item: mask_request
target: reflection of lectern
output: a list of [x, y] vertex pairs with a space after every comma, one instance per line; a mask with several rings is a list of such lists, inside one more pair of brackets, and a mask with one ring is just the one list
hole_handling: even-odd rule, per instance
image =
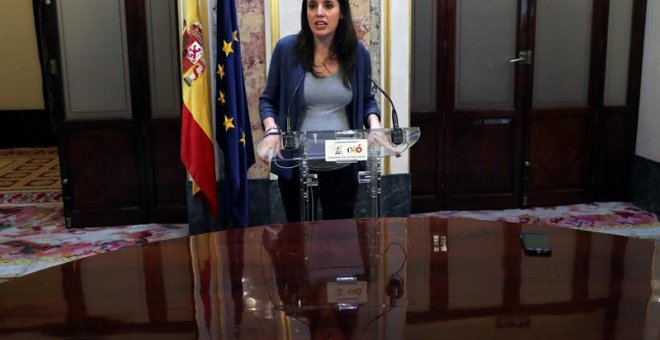
[[[269, 295], [270, 303], [275, 313], [282, 312], [277, 318], [290, 317], [304, 324], [301, 333], [294, 333], [304, 337], [307, 327], [311, 338], [331, 338], [328, 334], [344, 335], [337, 338], [362, 338], [382, 327], [382, 323], [374, 323], [383, 315], [391, 311], [384, 288], [389, 273], [383, 264], [381, 256], [392, 256], [383, 253], [381, 231], [384, 225], [380, 220], [355, 219], [334, 222], [331, 228], [318, 228], [319, 223], [311, 222], [266, 226], [263, 230], [263, 248], [270, 256], [279, 298]], [[292, 332], [301, 324], [291, 324]], [[266, 267], [265, 273], [272, 272]], [[328, 246], [325, 242], [330, 242], [333, 246]]]
[[[351, 130], [343, 131], [313, 131], [293, 132], [294, 147], [285, 149], [280, 146], [280, 158], [273, 159], [274, 162], [293, 161], [300, 169], [300, 187], [301, 221], [308, 221], [313, 220], [315, 208], [311, 196], [311, 189], [318, 185], [317, 176], [310, 172], [309, 161], [318, 160], [324, 160], [328, 162], [334, 162], [338, 164], [366, 161], [366, 170], [358, 172], [358, 183], [367, 183], [369, 195], [369, 202], [368, 217], [374, 218], [379, 217], [380, 178], [381, 174], [380, 164], [382, 158], [401, 154], [407, 151], [420, 138], [420, 131], [418, 127], [402, 128], [403, 134], [403, 143], [394, 146], [391, 141], [392, 129]], [[260, 142], [257, 147], [258, 155], [274, 155], [278, 152]]]

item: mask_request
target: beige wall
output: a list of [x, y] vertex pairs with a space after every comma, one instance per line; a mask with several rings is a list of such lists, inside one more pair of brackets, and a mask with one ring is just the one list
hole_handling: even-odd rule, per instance
[[3, 46], [0, 52], [0, 73], [2, 81], [0, 81], [0, 110], [37, 110], [45, 108], [42, 91], [42, 83], [33, 13], [31, 0], [0, 0], [0, 40]]
[[648, 0], [647, 5], [647, 12], [643, 62], [640, 105], [636, 151], [636, 155], [659, 162], [660, 162], [660, 96], [658, 95], [660, 92], [660, 0]]

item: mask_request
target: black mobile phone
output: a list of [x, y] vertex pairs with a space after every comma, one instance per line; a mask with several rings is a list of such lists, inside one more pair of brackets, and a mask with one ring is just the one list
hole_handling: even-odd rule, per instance
[[520, 236], [521, 238], [522, 246], [526, 254], [528, 255], [551, 256], [552, 250], [547, 236], [545, 233], [533, 232], [522, 232]]

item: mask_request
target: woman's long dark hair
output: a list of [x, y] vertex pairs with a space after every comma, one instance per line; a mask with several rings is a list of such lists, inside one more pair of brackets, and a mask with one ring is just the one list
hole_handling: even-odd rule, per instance
[[[343, 82], [348, 85], [349, 74], [353, 70], [355, 63], [355, 53], [357, 45], [357, 35], [353, 23], [349, 1], [347, 0], [338, 0], [341, 14], [333, 39], [330, 49], [330, 53], [329, 57], [333, 57], [337, 59], [343, 74]], [[298, 34], [295, 49], [298, 60], [306, 71], [318, 76], [318, 74], [314, 69], [314, 37], [309, 25], [307, 18], [307, 0], [303, 0], [301, 14], [301, 30]]]

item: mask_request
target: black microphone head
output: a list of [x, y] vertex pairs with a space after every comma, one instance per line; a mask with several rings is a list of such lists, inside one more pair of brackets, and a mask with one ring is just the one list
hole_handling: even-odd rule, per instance
[[294, 150], [298, 148], [298, 147], [295, 135], [292, 132], [288, 131], [282, 134], [282, 144], [284, 149], [287, 150]]
[[403, 281], [400, 277], [392, 275], [389, 279], [385, 289], [386, 293], [390, 299], [390, 308], [394, 308], [396, 304], [396, 300], [402, 297], [404, 293], [404, 285]]
[[402, 129], [397, 126], [391, 130], [391, 140], [393, 145], [399, 145], [403, 144], [404, 138], [404, 134]]
[[389, 297], [397, 299], [402, 297], [404, 293], [404, 285], [402, 280], [398, 278], [394, 277], [391, 277], [388, 282], [386, 286], [386, 292]]

